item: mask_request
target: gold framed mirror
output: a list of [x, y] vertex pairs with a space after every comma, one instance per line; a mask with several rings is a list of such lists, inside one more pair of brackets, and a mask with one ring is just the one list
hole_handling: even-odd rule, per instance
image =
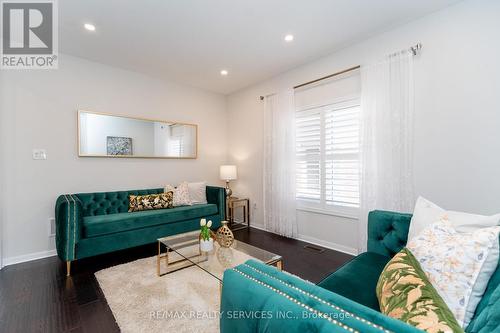
[[141, 158], [189, 159], [196, 159], [198, 146], [198, 126], [194, 124], [140, 118], [81, 110], [78, 110], [78, 132], [77, 136], [78, 144], [78, 156], [83, 157]]

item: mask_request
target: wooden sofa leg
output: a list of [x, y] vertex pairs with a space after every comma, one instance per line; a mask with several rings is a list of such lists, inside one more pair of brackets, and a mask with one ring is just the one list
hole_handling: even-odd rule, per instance
[[67, 277], [69, 277], [71, 272], [71, 261], [67, 261], [66, 263], [67, 273]]

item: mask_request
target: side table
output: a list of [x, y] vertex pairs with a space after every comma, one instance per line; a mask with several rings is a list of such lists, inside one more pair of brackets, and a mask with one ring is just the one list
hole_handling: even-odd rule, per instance
[[[228, 215], [229, 228], [233, 231], [249, 228], [250, 226], [250, 203], [248, 198], [229, 197], [227, 201]], [[235, 211], [238, 207], [243, 209], [243, 223], [236, 223], [242, 225], [233, 229], [233, 224], [235, 224]]]

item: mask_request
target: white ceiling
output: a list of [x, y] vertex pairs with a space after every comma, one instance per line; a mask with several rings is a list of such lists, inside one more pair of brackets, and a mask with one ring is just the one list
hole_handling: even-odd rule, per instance
[[[450, 5], [458, 0], [195, 0], [59, 0], [60, 51], [95, 61], [144, 73], [159, 78], [166, 78], [209, 90], [226, 94], [230, 93], [327, 54], [348, 44]], [[82, 29], [85, 22], [93, 23], [97, 30], [93, 33]], [[283, 38], [286, 33], [292, 33], [296, 39], [291, 43], [284, 43]], [[220, 69], [227, 69], [230, 74], [226, 77], [219, 76]]]

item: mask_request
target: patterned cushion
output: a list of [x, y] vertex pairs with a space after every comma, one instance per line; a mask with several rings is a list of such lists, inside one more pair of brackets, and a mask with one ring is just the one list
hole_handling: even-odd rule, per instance
[[158, 209], [173, 208], [173, 193], [174, 192], [170, 191], [165, 193], [160, 194], [142, 195], [129, 195], [129, 208], [128, 212], [131, 212], [147, 210]]
[[190, 199], [189, 191], [189, 187], [187, 182], [181, 182], [183, 183], [179, 184], [176, 188], [171, 185], [166, 185], [164, 191], [167, 192], [172, 191], [173, 193], [173, 206], [175, 207], [179, 206], [192, 205], [192, 203]]
[[500, 227], [494, 227], [482, 228], [470, 233], [459, 233], [445, 215], [440, 221], [429, 226], [409, 242], [407, 246], [416, 258], [431, 282], [450, 309], [461, 326], [466, 327], [473, 316], [476, 308], [483, 295], [489, 281], [497, 266], [499, 257], [498, 238]]
[[408, 249], [404, 248], [389, 261], [381, 274], [377, 285], [376, 292], [380, 307], [381, 312], [389, 316], [403, 321], [420, 329], [430, 333], [464, 332], [450, 310], [429, 281], [416, 259]]

